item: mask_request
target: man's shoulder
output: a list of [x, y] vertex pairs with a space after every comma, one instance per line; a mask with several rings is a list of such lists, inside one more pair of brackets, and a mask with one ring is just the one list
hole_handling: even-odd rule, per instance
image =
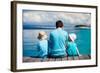
[[64, 30], [62, 30], [65, 35], [68, 35], [68, 32]]
[[51, 34], [55, 34], [57, 30], [56, 29], [52, 31], [51, 30]]
[[67, 31], [63, 30], [63, 32], [67, 33]]
[[[54, 34], [59, 33], [56, 28], [55, 30], [51, 31], [51, 34]], [[67, 35], [68, 33], [68, 32], [64, 30], [60, 30], [60, 32], [62, 32]]]

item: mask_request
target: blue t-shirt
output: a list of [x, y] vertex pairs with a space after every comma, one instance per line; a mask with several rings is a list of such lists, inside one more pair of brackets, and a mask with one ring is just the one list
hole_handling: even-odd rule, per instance
[[69, 57], [70, 56], [77, 56], [78, 54], [77, 50], [77, 46], [75, 42], [68, 42], [68, 46], [66, 50]]
[[49, 53], [50, 55], [55, 57], [57, 56], [61, 57], [59, 56], [65, 56], [66, 54], [66, 50], [65, 45], [66, 47], [66, 42], [68, 39], [68, 33], [62, 29], [61, 28], [57, 28], [57, 29], [51, 32], [50, 34], [49, 47]]
[[43, 57], [47, 56], [48, 54], [48, 41], [46, 40], [39, 40], [38, 45], [37, 43], [38, 48], [37, 46], [38, 50], [38, 57], [42, 58]]

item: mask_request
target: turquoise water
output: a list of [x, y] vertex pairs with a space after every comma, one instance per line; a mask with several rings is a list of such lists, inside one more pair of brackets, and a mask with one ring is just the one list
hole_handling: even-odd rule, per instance
[[[37, 41], [38, 32], [42, 30], [46, 32], [47, 32], [47, 33], [49, 37], [50, 32], [55, 29], [24, 29], [23, 32], [23, 56], [37, 56], [37, 51], [36, 46], [38, 39]], [[76, 41], [75, 41], [78, 47], [79, 51], [82, 55], [90, 55], [91, 53], [91, 29], [89, 28], [72, 28], [68, 29], [64, 29], [69, 33], [73, 33], [71, 32], [76, 33], [77, 37]]]

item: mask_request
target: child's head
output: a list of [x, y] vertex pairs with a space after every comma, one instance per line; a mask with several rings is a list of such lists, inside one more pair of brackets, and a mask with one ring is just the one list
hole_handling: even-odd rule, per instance
[[40, 31], [37, 38], [40, 40], [44, 40], [48, 38], [47, 37], [46, 32], [42, 31]]
[[70, 35], [69, 33], [69, 37], [70, 41], [73, 41], [73, 43], [76, 39], [77, 38], [75, 33], [71, 33]]

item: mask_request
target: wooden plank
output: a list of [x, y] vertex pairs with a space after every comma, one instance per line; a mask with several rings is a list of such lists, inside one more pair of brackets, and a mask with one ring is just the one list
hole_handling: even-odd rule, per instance
[[65, 58], [62, 58], [62, 62], [63, 61], [67, 60], [67, 57], [63, 57]]
[[49, 58], [42, 59], [41, 57], [41, 62], [44, 62], [49, 61]]
[[23, 62], [40, 62], [41, 60], [41, 58], [36, 58], [28, 57], [24, 57], [23, 60]]
[[67, 56], [63, 58], [44, 58], [46, 59], [39, 58], [27, 57], [23, 57], [23, 62], [40, 62], [53, 61], [59, 61], [72, 60], [80, 60], [87, 59], [91, 59], [91, 56], [89, 55], [84, 55], [80, 56], [68, 56], [67, 58]]
[[79, 60], [79, 56], [74, 56], [74, 60]]
[[32, 58], [31, 57], [30, 62], [40, 62], [41, 60], [41, 58]]
[[55, 61], [62, 61], [62, 58], [55, 58]]
[[80, 61], [81, 60], [86, 59], [90, 59], [90, 56], [86, 55], [81, 55], [83, 56], [79, 56]]
[[28, 62], [30, 59], [30, 57], [23, 57], [23, 62]]
[[55, 58], [49, 58], [48, 62], [49, 61], [55, 61]]
[[68, 60], [74, 60], [74, 57], [72, 56], [68, 56]]
[[49, 61], [50, 58], [47, 58], [46, 61]]

